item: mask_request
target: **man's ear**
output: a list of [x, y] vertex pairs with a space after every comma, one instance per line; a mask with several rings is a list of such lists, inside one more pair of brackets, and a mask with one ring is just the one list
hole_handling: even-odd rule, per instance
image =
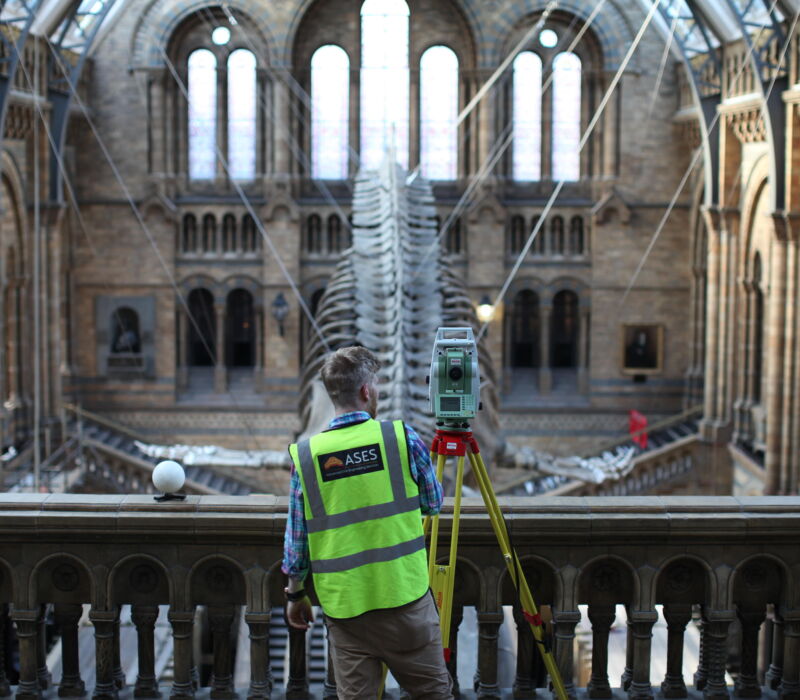
[[362, 384], [359, 390], [359, 395], [360, 399], [366, 403], [368, 403], [370, 398], [369, 389], [369, 385], [365, 383], [366, 384]]

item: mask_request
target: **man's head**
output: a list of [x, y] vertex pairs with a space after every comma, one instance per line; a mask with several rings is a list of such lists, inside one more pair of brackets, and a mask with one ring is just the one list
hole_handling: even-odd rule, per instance
[[377, 405], [378, 393], [376, 383], [380, 363], [369, 350], [363, 347], [345, 347], [336, 351], [326, 358], [321, 370], [321, 376], [326, 389], [337, 411], [356, 410], [364, 410], [374, 417], [377, 413]]

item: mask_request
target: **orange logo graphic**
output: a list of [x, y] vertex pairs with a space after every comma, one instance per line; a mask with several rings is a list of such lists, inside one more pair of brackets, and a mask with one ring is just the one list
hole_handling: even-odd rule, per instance
[[343, 466], [344, 464], [340, 459], [334, 456], [330, 456], [325, 462], [323, 466], [324, 469], [327, 470], [331, 468], [339, 466]]

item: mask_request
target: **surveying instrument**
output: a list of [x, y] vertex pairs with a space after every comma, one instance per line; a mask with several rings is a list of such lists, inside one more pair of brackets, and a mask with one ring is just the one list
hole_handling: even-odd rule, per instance
[[545, 640], [542, 620], [525, 577], [516, 551], [512, 549], [507, 528], [477, 443], [470, 429], [470, 419], [474, 419], [480, 407], [479, 397], [480, 383], [477, 347], [471, 327], [440, 327], [437, 331], [433, 349], [429, 379], [429, 398], [437, 426], [431, 449], [431, 462], [436, 456], [436, 475], [441, 484], [447, 457], [457, 457], [452, 527], [448, 565], [436, 564], [436, 557], [439, 528], [439, 515], [426, 518], [425, 532], [431, 522], [431, 537], [429, 555], [429, 579], [440, 614], [441, 632], [445, 661], [450, 661], [450, 635], [461, 502], [465, 457], [469, 459], [511, 580], [517, 590], [524, 617], [529, 624], [558, 699], [567, 700], [565, 688], [554, 658]]

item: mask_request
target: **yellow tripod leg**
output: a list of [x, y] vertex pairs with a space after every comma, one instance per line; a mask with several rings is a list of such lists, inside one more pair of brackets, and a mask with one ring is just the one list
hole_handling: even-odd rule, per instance
[[[445, 455], [439, 455], [437, 461], [436, 477], [440, 485], [442, 481], [443, 470], [446, 459]], [[426, 538], [430, 527], [432, 518], [437, 516], [426, 515], [423, 521], [423, 534]], [[435, 453], [431, 452], [430, 459], [433, 464]]]
[[[429, 553], [429, 581], [433, 581], [438, 541], [439, 518], [438, 514], [434, 516], [426, 516], [423, 526], [423, 534], [427, 535], [427, 525], [432, 522], [431, 533], [431, 539]], [[446, 455], [438, 455], [437, 464], [437, 479], [441, 484], [446, 459]]]
[[[539, 617], [538, 609], [524, 575], [516, 552], [511, 550], [509, 537], [501, 511], [491, 484], [481, 455], [469, 452], [470, 460], [499, 545], [511, 578], [517, 587], [524, 610], [535, 618]], [[537, 624], [529, 620], [530, 626], [556, 694], [559, 700], [567, 700], [567, 695], [559, 669], [551, 652], [545, 648], [543, 631], [541, 623]]]

